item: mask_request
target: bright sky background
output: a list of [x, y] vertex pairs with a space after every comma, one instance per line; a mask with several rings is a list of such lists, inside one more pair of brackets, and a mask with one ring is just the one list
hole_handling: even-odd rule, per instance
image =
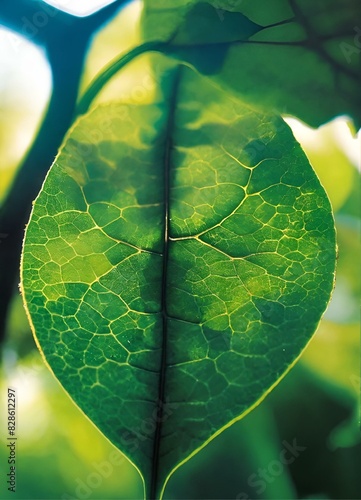
[[42, 50], [14, 32], [4, 28], [0, 28], [0, 144], [1, 148], [0, 163], [0, 201], [5, 192], [15, 169], [30, 144], [39, 124], [49, 98], [51, 90], [51, 76], [50, 69]]
[[101, 8], [114, 2], [116, 0], [43, 0], [48, 4], [57, 8], [63, 11], [76, 16], [83, 17], [91, 14], [95, 12]]

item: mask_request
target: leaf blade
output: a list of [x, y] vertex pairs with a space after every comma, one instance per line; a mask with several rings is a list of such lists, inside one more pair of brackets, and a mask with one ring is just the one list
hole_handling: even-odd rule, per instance
[[[333, 0], [329, 2], [322, 0], [272, 0], [265, 5], [249, 1], [235, 2], [203, 0], [173, 3], [166, 0], [146, 0], [143, 15], [143, 33], [146, 40], [155, 38], [154, 22], [168, 27], [163, 29], [163, 38], [169, 42], [168, 53], [191, 65], [223, 89], [262, 110], [295, 116], [315, 128], [338, 115], [346, 114], [352, 117], [358, 128], [361, 122], [358, 86], [361, 78], [359, 62], [359, 31], [354, 20], [361, 20], [360, 4], [354, 0]], [[204, 17], [211, 15], [218, 22], [208, 23], [208, 30], [197, 32], [197, 10], [205, 11]]]
[[[169, 77], [164, 85], [164, 94], [148, 106], [128, 106], [126, 114], [122, 103], [98, 108], [78, 122], [50, 173], [37, 200], [26, 235], [22, 265], [24, 297], [42, 350], [53, 370], [75, 401], [99, 428], [141, 471], [149, 497], [160, 495], [170, 474], [218, 433], [257, 404], [296, 360], [313, 332], [328, 301], [333, 282], [335, 249], [333, 221], [327, 197], [287, 126], [277, 117], [261, 115], [245, 104], [233, 101], [189, 70], [183, 69], [179, 84]], [[106, 128], [99, 126], [106, 116], [108, 120]], [[166, 177], [163, 164], [171, 168]], [[299, 325], [300, 315], [304, 314], [304, 324]]]

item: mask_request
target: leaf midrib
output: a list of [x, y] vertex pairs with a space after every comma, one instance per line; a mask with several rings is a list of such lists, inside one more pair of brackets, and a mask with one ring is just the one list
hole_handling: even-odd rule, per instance
[[169, 100], [169, 112], [166, 124], [165, 150], [164, 159], [164, 241], [163, 262], [161, 292], [162, 337], [161, 356], [161, 362], [159, 378], [158, 399], [156, 403], [157, 408], [156, 415], [156, 427], [154, 437], [154, 441], [152, 467], [150, 491], [150, 500], [156, 500], [158, 491], [159, 458], [163, 417], [163, 413], [165, 401], [165, 386], [167, 362], [167, 325], [168, 321], [167, 306], [167, 282], [169, 251], [169, 230], [170, 174], [172, 139], [172, 133], [174, 128], [176, 104], [181, 72], [180, 64], [176, 69], [172, 84], [172, 88]]

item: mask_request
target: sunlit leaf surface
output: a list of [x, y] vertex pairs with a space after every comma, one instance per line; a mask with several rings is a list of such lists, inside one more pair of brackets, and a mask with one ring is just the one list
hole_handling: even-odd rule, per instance
[[260, 113], [208, 85], [205, 79], [185, 68], [168, 72], [158, 97], [149, 105], [110, 104], [99, 107], [76, 123], [48, 175], [35, 206], [27, 229], [22, 264], [22, 283], [24, 298], [38, 343], [52, 370], [78, 405], [102, 431], [142, 472], [148, 497], [159, 496], [170, 473], [230, 423], [248, 412], [277, 382], [292, 365], [312, 335], [327, 304], [333, 284], [335, 256], [335, 234], [330, 202], [288, 126], [280, 118]]

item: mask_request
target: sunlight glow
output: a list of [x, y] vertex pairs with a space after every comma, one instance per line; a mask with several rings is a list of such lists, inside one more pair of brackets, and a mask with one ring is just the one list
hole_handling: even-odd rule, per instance
[[44, 396], [44, 373], [46, 369], [42, 362], [38, 357], [29, 357], [27, 361], [19, 360], [16, 354], [12, 349], [6, 348], [4, 350], [2, 362], [3, 362], [4, 385], [12, 388], [16, 390], [17, 410], [17, 417], [19, 422], [21, 422], [21, 436], [29, 442], [38, 440], [46, 431], [50, 416], [50, 408], [48, 403]]
[[8, 29], [0, 28], [0, 144], [1, 148], [0, 167], [1, 182], [0, 187], [0, 198], [4, 195], [17, 165], [31, 142], [49, 98], [51, 90], [51, 72], [43, 50], [16, 33]]
[[320, 145], [318, 132], [327, 129], [331, 131], [333, 138], [335, 142], [355, 167], [361, 170], [361, 136], [360, 132], [354, 136], [353, 136], [349, 125], [351, 121], [346, 117], [338, 117], [316, 130], [306, 125], [302, 122], [294, 118], [287, 117], [285, 120], [291, 128], [296, 138], [301, 144], [310, 148], [317, 149]]

